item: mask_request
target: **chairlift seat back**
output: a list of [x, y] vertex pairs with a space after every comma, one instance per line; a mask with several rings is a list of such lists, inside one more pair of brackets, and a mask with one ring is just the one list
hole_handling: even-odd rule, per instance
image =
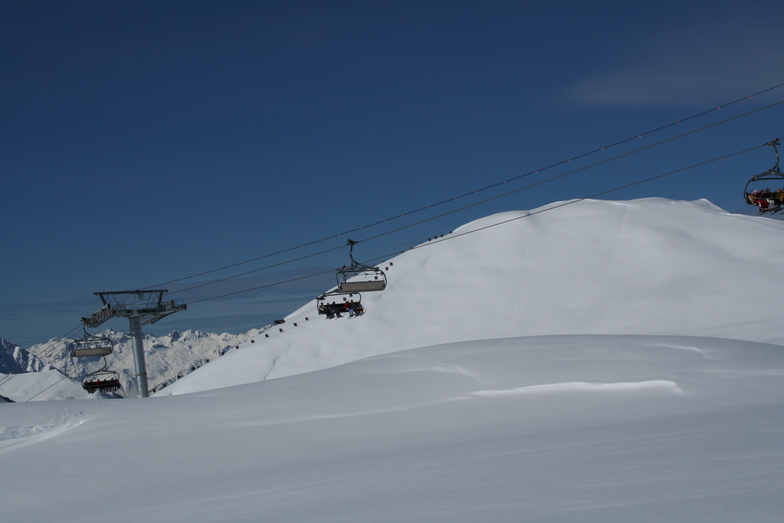
[[385, 289], [386, 285], [386, 281], [382, 280], [371, 280], [369, 281], [348, 281], [340, 283], [338, 287], [340, 292], [362, 292], [381, 291]]
[[113, 350], [111, 346], [106, 346], [102, 347], [82, 348], [73, 350], [73, 356], [76, 357], [99, 356], [105, 356], [111, 354]]

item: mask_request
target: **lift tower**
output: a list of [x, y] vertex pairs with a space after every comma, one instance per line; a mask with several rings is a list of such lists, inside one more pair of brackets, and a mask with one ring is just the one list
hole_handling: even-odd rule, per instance
[[163, 301], [163, 295], [168, 290], [136, 290], [132, 291], [98, 292], [93, 293], [101, 298], [103, 305], [88, 317], [82, 318], [85, 327], [94, 328], [113, 318], [122, 317], [128, 318], [130, 325], [130, 332], [133, 339], [134, 357], [139, 398], [148, 396], [147, 374], [143, 350], [142, 325], [152, 324], [167, 316], [186, 309], [188, 305], [174, 300]]

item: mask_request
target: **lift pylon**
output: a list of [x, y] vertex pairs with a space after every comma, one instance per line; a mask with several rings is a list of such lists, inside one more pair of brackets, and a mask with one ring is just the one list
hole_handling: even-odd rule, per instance
[[96, 292], [95, 295], [100, 297], [103, 305], [94, 311], [91, 316], [82, 318], [85, 328], [94, 328], [113, 318], [124, 317], [130, 321], [130, 332], [134, 342], [134, 356], [139, 397], [148, 397], [147, 374], [143, 350], [142, 325], [152, 324], [167, 316], [186, 309], [188, 305], [174, 300], [163, 301], [163, 296], [168, 290], [137, 290], [131, 291]]

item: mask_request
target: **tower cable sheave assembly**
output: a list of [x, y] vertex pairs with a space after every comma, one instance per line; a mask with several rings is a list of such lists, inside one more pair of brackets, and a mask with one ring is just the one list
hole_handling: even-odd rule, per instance
[[186, 309], [187, 305], [181, 302], [173, 300], [164, 301], [163, 296], [168, 290], [137, 290], [131, 291], [96, 292], [95, 295], [100, 297], [103, 305], [94, 311], [91, 316], [82, 318], [85, 328], [94, 328], [113, 318], [125, 317], [130, 321], [130, 332], [133, 339], [134, 358], [136, 371], [136, 378], [139, 397], [149, 397], [146, 367], [143, 348], [142, 325], [153, 324], [167, 316]]

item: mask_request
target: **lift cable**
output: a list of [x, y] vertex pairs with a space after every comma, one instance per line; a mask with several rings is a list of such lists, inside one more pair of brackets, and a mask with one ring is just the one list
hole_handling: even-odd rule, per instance
[[190, 301], [189, 305], [227, 297], [252, 291], [276, 286], [294, 282], [325, 275], [330, 274], [334, 275], [335, 271], [334, 269], [330, 269], [330, 270], [319, 272], [285, 280], [241, 290], [198, 300]]
[[[453, 214], [536, 187], [599, 166], [639, 153], [706, 130], [779, 105], [784, 104], [784, 99], [773, 104], [694, 130], [599, 162], [552, 177], [496, 196], [455, 209], [400, 227], [386, 231], [357, 242], [359, 243], [375, 239]], [[203, 283], [175, 291], [169, 294], [179, 293], [269, 269], [331, 252], [344, 248], [346, 246], [339, 246], [300, 257], [295, 258], [272, 265], [259, 268], [223, 278]]]
[[[343, 249], [346, 245], [339, 245], [339, 246], [317, 252], [311, 254], [288, 260], [275, 264], [267, 266], [226, 277], [215, 280], [213, 280], [174, 291], [168, 293], [168, 295], [172, 295], [221, 282], [240, 277], [253, 273], [258, 272], [288, 264], [329, 253], [335, 251]], [[190, 303], [198, 303], [196, 302], [187, 302]]]
[[24, 401], [24, 402], [28, 402], [30, 401], [41, 394], [47, 390], [48, 390], [66, 379], [70, 379], [67, 377], [69, 376], [63, 375], [63, 377], [59, 380], [47, 387], [37, 393]]
[[34, 353], [30, 350], [26, 351], [40, 359], [40, 355], [44, 354], [49, 350], [53, 348], [56, 344], [63, 340], [68, 338], [73, 332], [79, 329], [83, 329], [84, 327], [83, 323], [80, 322], [79, 324], [64, 335], [58, 338], [54, 339], [45, 347], [36, 353]]
[[229, 269], [310, 246], [325, 241], [330, 240], [379, 225], [461, 199], [517, 180], [580, 159], [669, 128], [690, 120], [703, 116], [779, 88], [784, 87], [784, 83], [782, 83], [687, 117], [616, 142], [535, 170], [456, 196], [426, 206], [336, 234], [254, 258], [240, 262], [209, 270], [142, 288], [148, 289], [182, 281]]
[[[443, 213], [415, 223], [366, 238], [361, 241], [368, 241], [380, 237], [436, 219], [496, 200], [564, 178], [573, 174], [587, 170], [667, 143], [708, 129], [754, 113], [760, 111], [770, 108], [777, 105], [784, 104], [784, 99], [768, 106], [719, 122], [710, 125], [684, 134], [605, 160], [537, 182], [481, 201], [473, 203], [457, 209]], [[626, 188], [626, 186], [611, 190], [610, 192]], [[726, 158], [727, 157], [720, 157], [715, 160], [711, 160], [706, 163]], [[748, 150], [756, 149], [762, 147], [767, 144], [764, 144]], [[688, 168], [697, 167], [702, 164], [698, 164]], [[592, 198], [594, 196], [590, 196], [582, 199]], [[634, 183], [628, 186], [638, 185]]]
[[[410, 249], [411, 250], [425, 247], [508, 223], [514, 221], [557, 209], [569, 205], [608, 194], [669, 176], [752, 151], [761, 148], [764, 144], [718, 157], [685, 167], [602, 191], [591, 195], [553, 205], [524, 215], [476, 229], [457, 234], [453, 234], [430, 242], [424, 243]], [[333, 273], [334, 269], [317, 273], [310, 274], [299, 277], [223, 294], [190, 302], [191, 304], [204, 302], [227, 297], [284, 284]], [[387, 259], [400, 253], [394, 252], [367, 261], [373, 262]]]
[[[550, 211], [587, 200], [592, 199], [635, 186], [653, 181], [688, 170], [699, 167], [756, 150], [765, 146], [766, 144], [756, 146], [692, 165], [640, 180], [583, 197], [554, 204], [535, 211], [531, 211], [523, 215], [486, 226], [441, 238], [413, 247], [415, 249], [431, 245], [477, 232], [518, 220]], [[392, 255], [387, 255], [378, 259], [383, 259]]]
[[[64, 335], [51, 341], [49, 344], [36, 354], [31, 350], [27, 350], [28, 353], [39, 359], [41, 354], [43, 354], [55, 346], [56, 344], [65, 339], [78, 329], [84, 327], [81, 323]], [[24, 402], [28, 402], [59, 383], [70, 378], [66, 375], [63, 375], [63, 377], [54, 383], [40, 391], [24, 401]], [[15, 377], [20, 374], [12, 374], [11, 376]]]

